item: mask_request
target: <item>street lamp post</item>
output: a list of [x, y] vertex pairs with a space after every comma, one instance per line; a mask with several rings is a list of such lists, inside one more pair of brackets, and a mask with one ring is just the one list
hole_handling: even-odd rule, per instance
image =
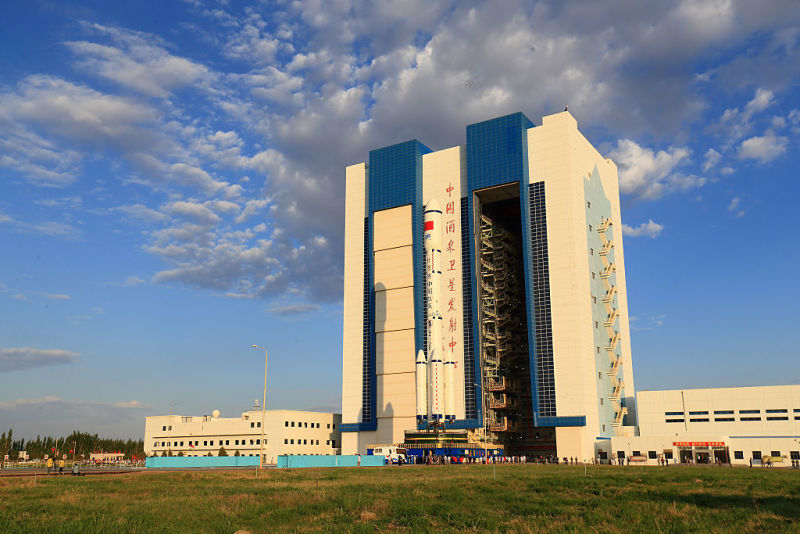
[[267, 368], [268, 356], [267, 349], [255, 344], [251, 347], [264, 350], [265, 356], [264, 388], [263, 395], [261, 425], [260, 453], [259, 458], [259, 470], [263, 468], [264, 448], [265, 419], [266, 396], [267, 378]]

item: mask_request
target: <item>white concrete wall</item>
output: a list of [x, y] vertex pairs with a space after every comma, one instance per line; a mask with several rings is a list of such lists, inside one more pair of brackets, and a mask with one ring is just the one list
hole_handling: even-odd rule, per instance
[[545, 182], [551, 309], [557, 416], [584, 415], [587, 419], [587, 428], [594, 432], [597, 426], [597, 418], [593, 342], [588, 265], [582, 178], [586, 170], [575, 157], [584, 155], [581, 146], [576, 145], [577, 126], [573, 117], [566, 112], [543, 118], [542, 126], [528, 129], [529, 183]]
[[[683, 432], [721, 434], [733, 436], [800, 436], [800, 385], [689, 389], [684, 390], [638, 391], [640, 435], [674, 434]], [[741, 413], [742, 410], [759, 410], [759, 414]], [[758, 417], [761, 421], [743, 421], [742, 418]], [[767, 410], [786, 410], [786, 413], [767, 413]], [[683, 422], [667, 422], [667, 419], [683, 419]], [[666, 412], [674, 412], [682, 415], [666, 416]], [[714, 421], [732, 417], [735, 421]], [[733, 414], [713, 413], [732, 410]], [[787, 420], [769, 419], [786, 416]], [[707, 411], [708, 415], [690, 413]], [[708, 422], [692, 421], [707, 418]]]
[[[147, 456], [170, 451], [174, 456], [181, 452], [185, 456], [196, 456], [217, 455], [222, 446], [231, 457], [237, 451], [244, 456], [258, 456], [261, 446], [261, 411], [243, 412], [239, 418], [215, 418], [211, 416], [184, 416], [176, 415], [146, 417], [144, 445]], [[268, 410], [265, 415], [264, 433], [265, 441], [264, 452], [267, 463], [275, 463], [278, 455], [287, 454], [340, 454], [342, 445], [340, 426], [341, 414], [287, 410]]]
[[[342, 416], [345, 423], [355, 423], [361, 420], [363, 382], [363, 307], [364, 281], [364, 221], [367, 210], [367, 170], [364, 162], [346, 168], [345, 230], [344, 253], [343, 334], [342, 358], [343, 362], [342, 385]], [[352, 444], [348, 442], [342, 446], [345, 454], [355, 454], [355, 448], [347, 448]]]
[[[732, 465], [748, 466], [754, 455], [759, 460], [776, 452], [781, 459], [777, 461], [773, 460], [773, 467], [791, 467], [792, 452], [800, 456], [800, 445], [795, 437], [765, 436], [748, 438], [709, 433], [684, 432], [670, 435], [652, 435], [628, 437], [612, 437], [610, 444], [605, 444], [604, 449], [612, 453], [616, 459], [618, 451], [623, 451], [626, 457], [638, 451], [648, 458], [643, 462], [635, 462], [635, 465], [659, 465], [658, 456], [663, 456], [665, 451], [671, 451], [673, 458], [668, 461], [670, 465], [681, 463], [680, 449], [706, 452], [713, 451], [714, 447], [710, 447], [702, 444], [721, 444], [726, 451]], [[655, 460], [649, 457], [652, 450], [656, 455]], [[738, 452], [741, 458], [736, 458]]]

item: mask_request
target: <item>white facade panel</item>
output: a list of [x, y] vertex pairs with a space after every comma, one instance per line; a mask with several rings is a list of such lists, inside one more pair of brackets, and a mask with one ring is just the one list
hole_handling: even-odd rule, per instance
[[[377, 376], [377, 416], [379, 420], [379, 426], [382, 424], [380, 420], [384, 418], [403, 417], [416, 417], [415, 406], [415, 377], [413, 373], [404, 373], [381, 375]], [[414, 425], [403, 430], [413, 429]]]
[[374, 251], [412, 245], [412, 230], [411, 205], [407, 205], [375, 212], [373, 216], [373, 247]]
[[413, 287], [404, 288], [375, 292], [375, 332], [381, 332], [395, 330], [414, 329], [414, 302]]
[[378, 375], [395, 373], [413, 373], [415, 365], [415, 348], [414, 329], [382, 332], [376, 334], [376, 353], [382, 357], [376, 358], [376, 372]]
[[391, 289], [410, 287], [414, 285], [413, 272], [413, 246], [403, 246], [401, 247], [376, 251], [374, 255], [374, 285], [375, 291], [380, 291]]

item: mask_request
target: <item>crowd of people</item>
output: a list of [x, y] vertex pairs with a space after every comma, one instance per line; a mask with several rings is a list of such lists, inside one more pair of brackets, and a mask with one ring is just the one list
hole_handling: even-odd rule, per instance
[[553, 455], [547, 456], [535, 456], [529, 457], [524, 455], [518, 456], [512, 456], [492, 455], [487, 457], [481, 456], [458, 456], [430, 454], [423, 456], [410, 456], [402, 458], [398, 463], [403, 464], [445, 465], [456, 464], [524, 464], [528, 463], [549, 464], [577, 465], [581, 463], [577, 457], [567, 457], [559, 458]]

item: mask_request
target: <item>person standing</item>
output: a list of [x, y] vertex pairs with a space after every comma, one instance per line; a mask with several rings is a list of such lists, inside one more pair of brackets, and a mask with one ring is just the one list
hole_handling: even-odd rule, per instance
[[46, 460], [47, 474], [49, 475], [54, 466], [54, 463], [52, 458], [48, 457], [47, 462]]
[[59, 475], [63, 475], [64, 468], [65, 466], [65, 462], [63, 458], [61, 458], [58, 463], [59, 471]]

